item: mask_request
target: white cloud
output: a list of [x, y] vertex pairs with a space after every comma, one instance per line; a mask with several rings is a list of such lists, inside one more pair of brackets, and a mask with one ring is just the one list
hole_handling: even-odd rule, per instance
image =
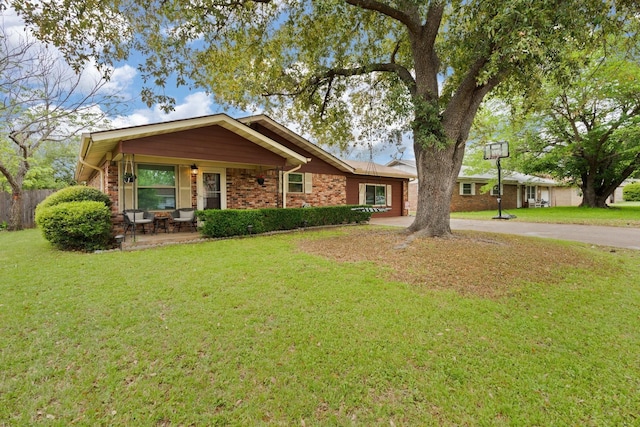
[[132, 114], [124, 116], [119, 116], [113, 119], [113, 126], [116, 128], [136, 126], [153, 123], [163, 122], [188, 118], [203, 116], [215, 113], [213, 106], [213, 98], [204, 92], [196, 92], [186, 96], [183, 102], [176, 105], [173, 111], [166, 113], [157, 105], [149, 109], [136, 109]]
[[[128, 64], [124, 64], [123, 66], [112, 69], [111, 72], [110, 79], [106, 82], [102, 88], [103, 91], [107, 93], [121, 95], [128, 92], [138, 73], [135, 68]], [[83, 77], [88, 74], [95, 82], [101, 78], [101, 72], [94, 66], [89, 66], [83, 72]], [[126, 97], [130, 98], [133, 96], [128, 96], [124, 95]]]

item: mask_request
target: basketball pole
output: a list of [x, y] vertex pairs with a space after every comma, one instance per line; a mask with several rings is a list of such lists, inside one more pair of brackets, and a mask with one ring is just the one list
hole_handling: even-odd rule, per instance
[[502, 196], [501, 175], [501, 168], [500, 157], [496, 159], [496, 161], [498, 172], [498, 196], [497, 200], [498, 204], [498, 219], [509, 219], [507, 218], [503, 218], [502, 213], [502, 209], [501, 202]]
[[496, 164], [498, 171], [498, 195], [497, 199], [498, 205], [498, 216], [492, 218], [495, 219], [510, 219], [512, 215], [502, 216], [502, 188], [501, 165], [501, 158], [509, 157], [509, 147], [508, 142], [504, 142], [496, 143], [485, 146], [484, 157], [485, 160], [496, 160]]

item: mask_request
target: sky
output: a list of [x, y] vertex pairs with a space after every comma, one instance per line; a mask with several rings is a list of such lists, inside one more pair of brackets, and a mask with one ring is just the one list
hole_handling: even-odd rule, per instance
[[[202, 116], [220, 113], [225, 113], [232, 117], [237, 118], [260, 113], [260, 111], [243, 111], [227, 108], [216, 103], [212, 96], [201, 90], [192, 90], [187, 87], [165, 87], [165, 93], [175, 98], [176, 102], [173, 110], [167, 113], [163, 111], [159, 105], [148, 106], [141, 101], [140, 90], [143, 85], [140, 73], [136, 70], [136, 66], [141, 58], [132, 57], [125, 63], [119, 64], [113, 71], [110, 80], [103, 90], [117, 94], [127, 100], [128, 107], [123, 114], [109, 118], [113, 128], [122, 128]], [[404, 159], [413, 159], [413, 151], [408, 141], [404, 141], [405, 149], [403, 153], [399, 153], [396, 146], [377, 146], [372, 149], [357, 149], [347, 154], [332, 153], [344, 158], [366, 161], [372, 157], [376, 163], [385, 164], [395, 158], [400, 156]], [[12, 10], [6, 10], [0, 14], [0, 18], [7, 34], [11, 34], [15, 37], [25, 37], [27, 33], [24, 23]], [[100, 73], [94, 66], [88, 66], [82, 73], [88, 84], [99, 79]], [[296, 131], [295, 124], [288, 124], [291, 130]]]

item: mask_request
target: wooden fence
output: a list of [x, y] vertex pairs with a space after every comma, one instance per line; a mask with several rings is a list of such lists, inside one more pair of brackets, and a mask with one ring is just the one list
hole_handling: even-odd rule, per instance
[[[34, 219], [36, 206], [48, 196], [57, 190], [28, 190], [23, 192], [22, 196], [23, 224], [23, 228], [31, 228], [35, 227], [35, 223]], [[9, 222], [10, 209], [12, 197], [11, 193], [0, 192], [0, 223], [5, 222]]]

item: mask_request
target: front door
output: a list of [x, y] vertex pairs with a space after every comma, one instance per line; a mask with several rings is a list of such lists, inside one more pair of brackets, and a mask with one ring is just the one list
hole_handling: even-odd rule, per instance
[[213, 209], [226, 209], [226, 178], [224, 169], [202, 169], [202, 170], [198, 177], [198, 210]]

